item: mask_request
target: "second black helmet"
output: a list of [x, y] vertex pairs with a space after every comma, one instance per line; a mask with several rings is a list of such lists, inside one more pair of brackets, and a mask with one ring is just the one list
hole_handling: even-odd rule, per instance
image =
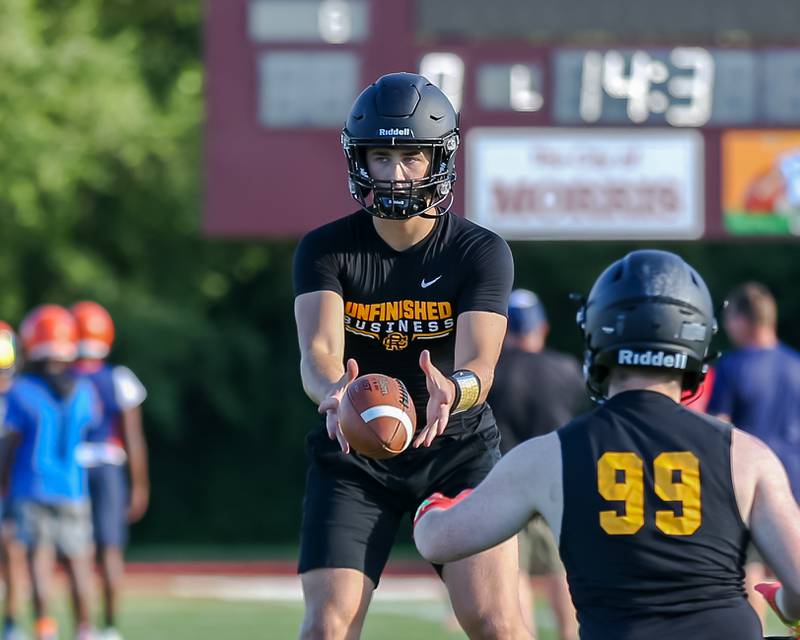
[[590, 392], [596, 397], [604, 396], [604, 386], [611, 368], [617, 366], [636, 366], [683, 373], [683, 389], [694, 394], [708, 370], [710, 341], [717, 328], [711, 295], [701, 276], [679, 256], [669, 252], [653, 250], [641, 250], [630, 253], [607, 268], [596, 281], [586, 301], [579, 311], [577, 320], [584, 337], [584, 371]]

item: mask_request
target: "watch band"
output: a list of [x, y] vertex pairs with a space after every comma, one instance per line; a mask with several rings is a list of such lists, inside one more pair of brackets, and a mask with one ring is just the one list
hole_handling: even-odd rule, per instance
[[481, 388], [481, 382], [479, 377], [472, 371], [467, 369], [463, 369], [454, 372], [450, 377], [454, 384], [456, 393], [455, 398], [451, 407], [451, 415], [463, 412], [471, 408], [477, 404], [480, 396]]

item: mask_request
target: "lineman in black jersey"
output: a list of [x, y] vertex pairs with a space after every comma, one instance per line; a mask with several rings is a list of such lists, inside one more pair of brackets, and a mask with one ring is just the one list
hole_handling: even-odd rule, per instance
[[528, 441], [511, 451], [471, 495], [456, 501], [436, 495], [422, 504], [416, 519], [415, 539], [422, 555], [434, 562], [450, 561], [492, 546], [516, 533], [536, 511], [543, 514], [558, 541], [584, 640], [760, 640], [760, 623], [746, 600], [743, 585], [745, 552], [750, 536], [784, 584], [773, 600], [785, 619], [800, 619], [800, 514], [781, 463], [763, 442], [723, 422], [681, 406], [682, 394], [695, 392], [706, 371], [709, 345], [716, 327], [710, 295], [702, 278], [676, 255], [659, 251], [636, 251], [610, 266], [599, 278], [578, 315], [585, 342], [585, 368], [589, 389], [603, 400], [600, 406], [552, 434]]
[[[326, 417], [325, 426], [310, 433], [307, 442], [310, 464], [304, 502], [299, 566], [306, 605], [301, 638], [358, 638], [372, 593], [386, 562], [401, 518], [413, 512], [420, 500], [433, 491], [457, 492], [481, 482], [499, 458], [498, 432], [486, 400], [505, 330], [507, 300], [513, 278], [512, 258], [507, 244], [495, 234], [449, 212], [459, 137], [456, 114], [445, 95], [420, 75], [401, 73], [383, 76], [356, 99], [341, 137], [349, 166], [350, 190], [362, 209], [308, 233], [297, 247], [294, 270], [297, 320], [304, 389]], [[530, 638], [518, 608], [516, 542], [512, 541], [440, 569], [458, 619], [471, 638]], [[418, 431], [411, 447], [393, 459], [378, 461], [351, 452], [337, 421], [338, 400], [359, 372], [380, 372], [400, 378], [410, 391], [418, 413]]]

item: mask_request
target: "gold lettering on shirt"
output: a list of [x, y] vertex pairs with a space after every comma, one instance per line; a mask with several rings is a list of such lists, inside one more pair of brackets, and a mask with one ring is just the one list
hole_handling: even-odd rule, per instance
[[406, 349], [411, 341], [442, 338], [451, 334], [455, 328], [452, 304], [448, 301], [425, 301], [409, 299], [364, 304], [353, 301], [345, 301], [344, 329], [349, 333], [363, 337], [378, 340], [387, 351], [396, 351]]

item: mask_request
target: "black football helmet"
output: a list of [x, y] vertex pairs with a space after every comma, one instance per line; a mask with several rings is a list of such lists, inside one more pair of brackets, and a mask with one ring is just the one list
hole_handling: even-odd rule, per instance
[[669, 252], [653, 250], [633, 251], [606, 269], [597, 280], [577, 314], [577, 321], [584, 338], [584, 373], [589, 391], [595, 399], [603, 397], [610, 368], [616, 366], [635, 366], [655, 368], [683, 373], [683, 391], [694, 394], [708, 372], [710, 342], [717, 329], [712, 300], [706, 284], [698, 273], [680, 257]]
[[[459, 144], [458, 115], [446, 95], [437, 87], [421, 75], [410, 73], [392, 73], [381, 77], [361, 93], [354, 103], [342, 132], [341, 141], [348, 163], [350, 193], [363, 209], [375, 216], [399, 220], [423, 214], [430, 209], [436, 210], [436, 215], [445, 214], [452, 204], [452, 185], [456, 178], [455, 157]], [[371, 147], [403, 147], [413, 149], [429, 149], [431, 157], [431, 166], [428, 176], [420, 180], [402, 180], [376, 181], [368, 173], [365, 153]]]

